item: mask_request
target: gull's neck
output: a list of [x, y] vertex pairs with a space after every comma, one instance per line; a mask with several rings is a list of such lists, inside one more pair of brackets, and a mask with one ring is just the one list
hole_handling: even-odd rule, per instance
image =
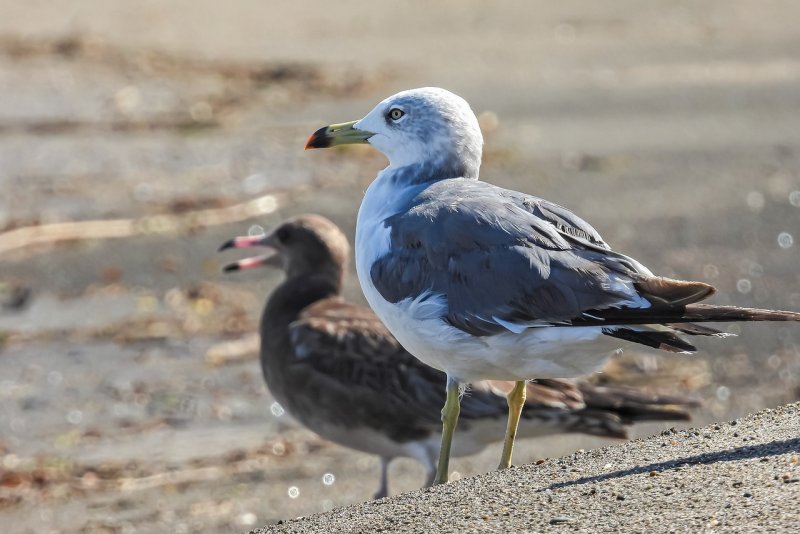
[[479, 168], [470, 166], [454, 160], [443, 161], [412, 163], [401, 165], [391, 164], [381, 172], [382, 176], [392, 181], [394, 185], [401, 187], [406, 186], [415, 186], [455, 178], [478, 179]]
[[456, 178], [478, 179], [482, 152], [482, 142], [476, 139], [473, 143], [465, 140], [458, 142], [434, 142], [421, 146], [405, 146], [385, 152], [389, 160], [389, 166], [380, 174], [391, 177], [397, 185], [417, 185], [449, 179]]

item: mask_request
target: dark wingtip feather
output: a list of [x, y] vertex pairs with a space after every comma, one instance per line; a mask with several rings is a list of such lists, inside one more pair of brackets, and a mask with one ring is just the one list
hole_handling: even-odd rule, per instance
[[606, 335], [621, 339], [672, 352], [679, 352], [692, 353], [697, 351], [696, 347], [682, 339], [673, 333], [666, 331], [658, 331], [636, 330], [629, 328], [618, 327], [614, 328], [606, 328], [601, 331]]

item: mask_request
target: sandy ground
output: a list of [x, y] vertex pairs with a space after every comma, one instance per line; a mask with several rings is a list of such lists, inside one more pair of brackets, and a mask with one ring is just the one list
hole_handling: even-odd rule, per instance
[[797, 504], [800, 494], [800, 405], [795, 404], [690, 431], [667, 431], [650, 438], [493, 473], [392, 498], [349, 507], [255, 531], [261, 533], [354, 532], [760, 532], [793, 532], [800, 520]]
[[[715, 302], [800, 310], [800, 248], [800, 49], [795, 25], [800, 9], [795, 2], [719, 1], [688, 5], [670, 1], [554, 3], [408, 2], [406, 7], [338, 3], [238, 2], [236, 8], [208, 0], [166, 3], [81, 0], [67, 7], [51, 2], [0, 2], [0, 339], [0, 520], [13, 531], [237, 531], [368, 499], [377, 485], [377, 461], [320, 441], [276, 408], [262, 384], [251, 337], [263, 300], [278, 278], [268, 272], [222, 277], [216, 247], [227, 238], [272, 225], [292, 213], [321, 212], [352, 233], [358, 200], [383, 160], [369, 150], [302, 152], [303, 140], [322, 124], [357, 118], [394, 90], [421, 85], [443, 85], [469, 98], [487, 133], [483, 179], [549, 198], [581, 213], [616, 247], [666, 275], [704, 280], [720, 288]], [[800, 398], [800, 332], [787, 325], [730, 326], [739, 338], [699, 341], [700, 357], [666, 357], [633, 350], [606, 378], [695, 393], [706, 403], [694, 416], [697, 424], [737, 417]], [[525, 445], [516, 459], [523, 463], [599, 446], [599, 440], [559, 437]], [[411, 461], [393, 466], [392, 492], [416, 489], [423, 474]], [[491, 470], [499, 452], [495, 450], [454, 464], [461, 476]], [[349, 297], [359, 299], [356, 281], [348, 278]], [[637, 435], [653, 434], [661, 428], [645, 427]]]

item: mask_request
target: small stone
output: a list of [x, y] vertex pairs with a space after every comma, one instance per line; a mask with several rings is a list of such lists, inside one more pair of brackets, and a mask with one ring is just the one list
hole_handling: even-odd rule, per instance
[[649, 472], [649, 476], [651, 477], [655, 477], [659, 475], [658, 471], [652, 470]]
[[735, 482], [734, 481], [732, 485], [734, 488], [738, 488], [742, 486], [744, 482], [738, 481]]
[[544, 463], [545, 463], [546, 460], [542, 459], [538, 459], [540, 460], [536, 460], [535, 465], [540, 465]]
[[748, 492], [744, 492], [742, 496], [746, 498], [751, 498], [753, 496], [752, 493]]
[[616, 500], [621, 501], [623, 501], [627, 498], [623, 495], [619, 494], [616, 496]]
[[574, 521], [574, 518], [567, 516], [558, 516], [551, 518], [552, 519], [548, 522], [552, 525], [570, 523]]

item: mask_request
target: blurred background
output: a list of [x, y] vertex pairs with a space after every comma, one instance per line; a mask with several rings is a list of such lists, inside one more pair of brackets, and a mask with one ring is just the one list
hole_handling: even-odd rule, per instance
[[[531, 2], [411, 1], [405, 3], [216, 1], [1, 0], [0, 16], [0, 521], [5, 532], [237, 531], [370, 498], [378, 484], [378, 460], [326, 443], [296, 425], [264, 388], [256, 356], [256, 325], [261, 306], [279, 277], [266, 271], [222, 276], [217, 246], [234, 235], [258, 232], [293, 214], [317, 211], [352, 233], [361, 194], [385, 160], [370, 149], [303, 153], [304, 139], [321, 125], [360, 118], [378, 101], [400, 89], [426, 85], [443, 86], [465, 97], [479, 116], [486, 140], [482, 179], [547, 198], [581, 213], [618, 250], [634, 256], [661, 275], [706, 281], [718, 287], [717, 303], [800, 310], [800, 87], [800, 4], [789, 0]], [[728, 327], [740, 337], [698, 341], [698, 356], [677, 356], [630, 350], [595, 380], [642, 385], [661, 391], [690, 392], [705, 402], [693, 424], [728, 419], [800, 398], [800, 330], [780, 323]], [[521, 463], [608, 443], [570, 435], [525, 443], [514, 452]], [[424, 473], [412, 461], [392, 465], [391, 493], [418, 488]], [[498, 451], [454, 462], [462, 477], [494, 468]], [[349, 277], [348, 297], [361, 300], [356, 280]], [[636, 435], [654, 434], [663, 427], [637, 428]]]

